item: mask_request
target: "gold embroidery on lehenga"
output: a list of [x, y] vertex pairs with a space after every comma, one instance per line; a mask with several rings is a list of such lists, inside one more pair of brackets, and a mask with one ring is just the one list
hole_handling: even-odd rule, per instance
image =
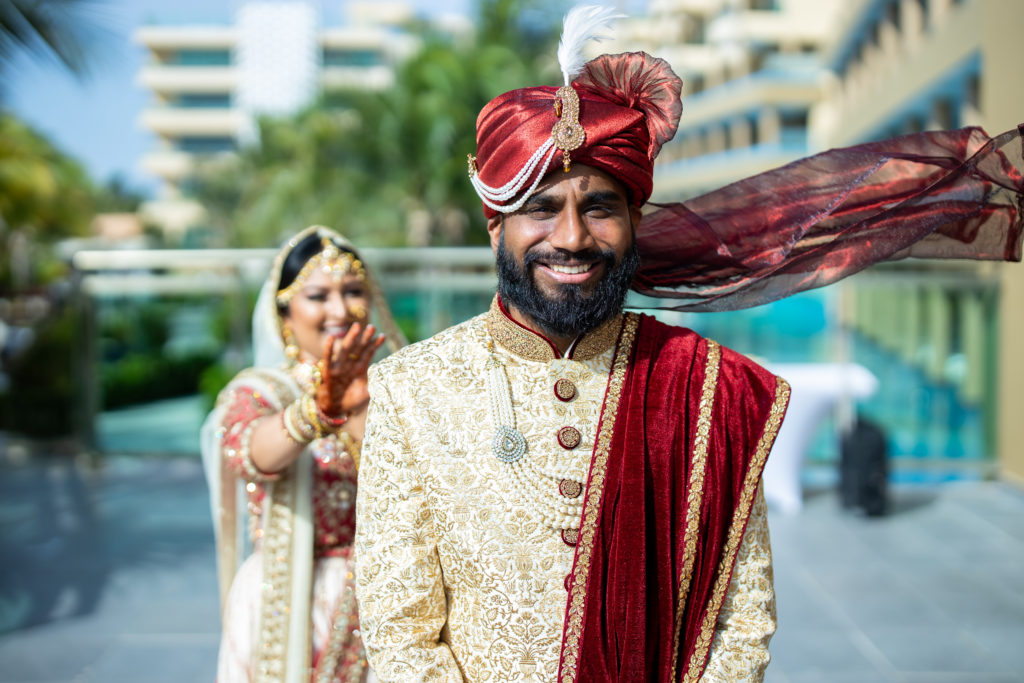
[[693, 449], [692, 462], [688, 488], [687, 512], [684, 533], [684, 555], [679, 577], [678, 591], [673, 638], [672, 664], [670, 680], [676, 680], [679, 638], [682, 625], [682, 618], [691, 582], [703, 496], [708, 444], [721, 355], [720, 345], [711, 340], [707, 340], [707, 352], [706, 369], [698, 411], [698, 421]]
[[349, 567], [346, 573], [342, 595], [332, 620], [331, 631], [313, 676], [313, 683], [362, 683], [368, 664], [360, 635], [357, 614], [357, 605], [353, 568]]
[[572, 571], [562, 648], [562, 666], [559, 675], [562, 683], [571, 683], [575, 680], [579, 657], [579, 642], [581, 634], [586, 590], [594, 547], [598, 515], [603, 494], [611, 441], [626, 373], [633, 349], [639, 317], [635, 314], [625, 314], [621, 335], [612, 365], [604, 407], [601, 412], [602, 420], [594, 451], [581, 526], [577, 541], [576, 560]]
[[293, 473], [287, 471], [278, 481], [266, 484], [267, 497], [271, 501], [264, 533], [262, 550], [264, 579], [261, 607], [257, 656], [255, 671], [257, 683], [268, 683], [279, 680], [284, 676], [285, 654], [288, 648], [288, 624], [290, 617], [290, 607], [291, 563], [284, 560], [291, 551], [292, 519], [296, 492]]
[[767, 456], [778, 432], [790, 394], [789, 384], [781, 378], [777, 378], [775, 399], [771, 408], [761, 437], [745, 478], [740, 500], [734, 512], [722, 558], [717, 569], [717, 578], [693, 653], [682, 681], [688, 683], [698, 680], [694, 673], [706, 659], [714, 633], [719, 611], [729, 585], [730, 572], [743, 539], [744, 521], [748, 516], [758, 488], [761, 475]]

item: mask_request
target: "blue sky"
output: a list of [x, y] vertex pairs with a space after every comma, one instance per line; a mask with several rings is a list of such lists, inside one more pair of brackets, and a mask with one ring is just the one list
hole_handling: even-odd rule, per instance
[[[46, 135], [63, 151], [81, 161], [96, 181], [103, 182], [115, 174], [123, 176], [131, 186], [147, 192], [155, 190], [157, 181], [139, 168], [139, 160], [153, 144], [152, 138], [137, 122], [150, 97], [137, 82], [137, 74], [144, 58], [144, 50], [132, 41], [132, 32], [145, 23], [228, 23], [240, 0], [96, 0], [88, 16], [103, 29], [101, 39], [95, 42], [96, 60], [90, 75], [79, 81], [54, 62], [33, 57], [21, 58], [11, 70], [12, 78], [5, 86], [6, 107]], [[415, 4], [429, 8], [430, 12], [469, 11], [471, 0], [414, 0]], [[337, 24], [344, 0], [320, 0], [326, 24]]]

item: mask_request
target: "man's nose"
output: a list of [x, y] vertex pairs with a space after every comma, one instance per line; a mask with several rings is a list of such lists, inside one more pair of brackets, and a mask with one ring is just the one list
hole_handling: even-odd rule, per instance
[[570, 203], [563, 207], [556, 218], [555, 225], [549, 241], [552, 247], [572, 252], [576, 252], [593, 247], [593, 239], [586, 222], [584, 214], [578, 206]]

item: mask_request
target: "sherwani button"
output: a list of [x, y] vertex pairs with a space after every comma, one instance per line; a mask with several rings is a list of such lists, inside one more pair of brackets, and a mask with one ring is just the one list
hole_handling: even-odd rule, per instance
[[561, 479], [559, 486], [559, 492], [563, 497], [570, 498], [576, 498], [583, 492], [583, 487], [581, 483], [570, 479]]
[[561, 533], [561, 537], [564, 543], [570, 547], [574, 547], [577, 545], [579, 536], [579, 530], [575, 529], [563, 529]]
[[568, 402], [575, 398], [577, 394], [577, 389], [573, 382], [565, 378], [559, 378], [554, 385], [554, 392], [556, 397], [563, 402]]
[[569, 426], [564, 426], [557, 433], [557, 438], [559, 445], [568, 450], [576, 448], [581, 443], [581, 434], [576, 428]]

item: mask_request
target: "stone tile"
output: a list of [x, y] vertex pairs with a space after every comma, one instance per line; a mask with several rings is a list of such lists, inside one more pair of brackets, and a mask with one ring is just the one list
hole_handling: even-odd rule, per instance
[[903, 680], [891, 678], [879, 673], [865, 672], [850, 673], [845, 671], [830, 672], [825, 676], [819, 673], [793, 675], [786, 678], [787, 683], [895, 683]]
[[983, 674], [975, 673], [952, 673], [929, 672], [925, 673], [913, 673], [903, 674], [899, 681], [903, 683], [1024, 683], [1024, 675], [1008, 673], [995, 673], [987, 672]]
[[773, 638], [770, 648], [772, 659], [769, 669], [776, 668], [791, 680], [797, 676], [817, 676], [819, 681], [830, 680], [833, 673], [840, 671], [869, 678], [881, 675], [878, 667], [865, 653], [851, 633], [840, 629], [824, 630], [814, 628], [794, 627], [780, 629]]
[[986, 626], [965, 628], [966, 632], [975, 640], [991, 659], [995, 667], [1005, 671], [1014, 672], [1024, 681], [1024, 618], [1016, 628]]
[[106, 683], [178, 683], [204, 678], [209, 681], [215, 678], [217, 639], [209, 636], [153, 636], [135, 637], [123, 636], [115, 640], [100, 659], [91, 667], [87, 680]]
[[73, 681], [100, 658], [109, 646], [109, 639], [102, 635], [93, 635], [87, 630], [69, 629], [60, 634], [44, 627], [4, 635], [0, 640], [0, 680], [11, 682], [16, 681], [39, 683], [50, 681]]
[[891, 626], [887, 624], [870, 624], [865, 627], [865, 633], [872, 643], [886, 658], [896, 670], [905, 673], [927, 674], [932, 673], [972, 673], [983, 677], [995, 673], [1006, 673], [1004, 667], [994, 661], [975, 639], [959, 629], [924, 624], [913, 628]]

